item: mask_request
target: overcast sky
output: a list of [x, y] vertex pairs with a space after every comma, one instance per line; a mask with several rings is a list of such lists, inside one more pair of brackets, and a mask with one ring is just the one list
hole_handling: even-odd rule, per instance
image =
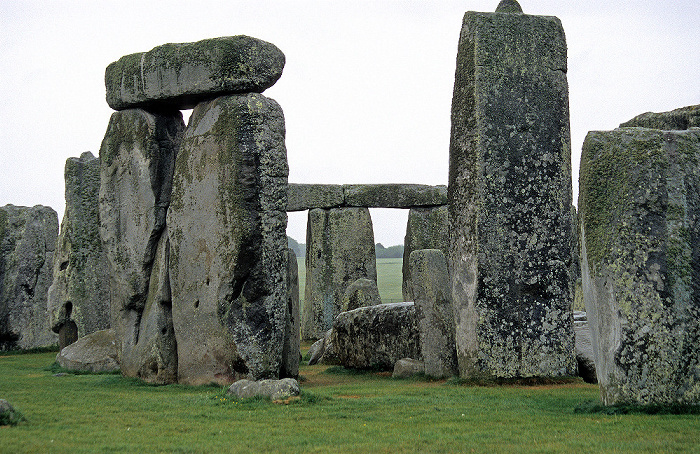
[[[62, 218], [64, 207], [64, 160], [88, 150], [97, 155], [111, 112], [105, 101], [104, 67], [128, 53], [146, 51], [163, 43], [196, 41], [212, 37], [245, 34], [274, 43], [287, 55], [283, 77], [264, 94], [277, 100], [285, 111], [291, 183], [447, 183], [450, 115], [457, 45], [464, 11], [494, 11], [499, 0], [449, 1], [336, 1], [142, 1], [34, 1], [0, 0], [0, 205], [51, 205]], [[567, 36], [574, 194], [577, 198], [578, 163], [585, 134], [591, 130], [609, 130], [642, 112], [667, 110], [700, 103], [700, 2], [696, 0], [590, 0], [586, 2], [557, 0], [521, 0], [526, 14], [551, 15], [561, 18]], [[376, 240], [386, 246], [403, 243], [406, 210], [372, 210]], [[291, 214], [288, 234], [304, 243], [306, 213]]]

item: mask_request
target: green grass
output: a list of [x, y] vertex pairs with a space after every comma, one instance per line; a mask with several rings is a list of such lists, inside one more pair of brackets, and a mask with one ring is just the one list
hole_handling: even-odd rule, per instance
[[576, 408], [599, 399], [597, 387], [579, 382], [556, 385], [520, 386], [466, 386], [454, 381], [395, 380], [381, 373], [325, 373], [327, 366], [302, 366], [302, 397], [283, 406], [263, 400], [237, 401], [230, 399], [220, 387], [152, 386], [116, 375], [65, 375], [57, 377], [47, 368], [55, 361], [52, 353], [0, 356], [0, 397], [9, 400], [27, 419], [13, 427], [0, 427], [0, 453], [172, 452], [177, 453], [260, 452], [592, 452], [697, 452], [700, 435], [700, 418], [696, 415], [605, 414], [576, 412]]
[[[392, 258], [390, 259], [377, 259], [377, 276], [379, 293], [383, 303], [403, 302], [402, 287], [402, 258]], [[305, 259], [302, 257], [297, 257], [299, 280], [300, 302], [303, 306], [306, 277]]]

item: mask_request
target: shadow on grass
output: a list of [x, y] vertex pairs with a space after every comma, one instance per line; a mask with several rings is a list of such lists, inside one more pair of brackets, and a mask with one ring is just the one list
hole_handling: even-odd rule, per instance
[[583, 382], [581, 377], [565, 376], [556, 378], [546, 377], [530, 377], [508, 378], [473, 378], [467, 379], [456, 377], [449, 378], [446, 383], [450, 385], [465, 386], [497, 387], [500, 386], [549, 386], [564, 385]]
[[42, 369], [55, 375], [57, 374], [72, 375], [121, 375], [121, 371], [107, 371], [97, 372], [78, 370], [67, 369], [62, 367], [58, 362], [55, 362], [50, 365]]
[[580, 404], [574, 409], [574, 413], [581, 414], [627, 415], [628, 414], [668, 415], [700, 415], [700, 405], [680, 404], [650, 404], [646, 405], [630, 404], [622, 404], [606, 406], [597, 401], [585, 401]]

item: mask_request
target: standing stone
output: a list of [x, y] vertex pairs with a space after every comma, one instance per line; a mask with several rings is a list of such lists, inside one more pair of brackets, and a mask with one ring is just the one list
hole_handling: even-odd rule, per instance
[[100, 233], [110, 266], [111, 286], [111, 325], [118, 343], [119, 361], [124, 374], [157, 383], [176, 381], [175, 339], [171, 326], [167, 236], [165, 221], [171, 195], [174, 164], [184, 125], [179, 111], [154, 113], [139, 109], [131, 109], [113, 113], [100, 150], [101, 182], [99, 194], [100, 220]]
[[381, 304], [381, 300], [376, 281], [364, 278], [360, 278], [348, 286], [343, 297], [341, 311], [343, 312], [356, 309], [360, 307], [366, 307]]
[[48, 325], [47, 302], [47, 293], [52, 281], [51, 269], [58, 231], [58, 221], [56, 212], [52, 208], [39, 205], [31, 208], [6, 205], [0, 208], [0, 350], [17, 349], [26, 349], [56, 344], [57, 338]]
[[286, 234], [287, 179], [288, 171], [284, 139], [285, 129], [282, 110], [275, 101], [258, 94], [222, 97], [197, 105], [190, 118], [177, 159], [172, 201], [168, 215], [168, 227], [171, 246], [170, 272], [173, 300], [173, 321], [178, 344], [179, 382], [193, 385], [214, 383], [229, 384], [240, 378], [260, 379], [280, 376], [288, 303], [287, 276], [288, 253]]
[[574, 375], [576, 370], [571, 312], [572, 284], [569, 273], [572, 258], [571, 175], [566, 49], [564, 32], [558, 18], [509, 13], [517, 2], [505, 2], [498, 13], [466, 12], [459, 43], [452, 109], [449, 185], [450, 248], [448, 258], [456, 320], [456, 343], [461, 377], [513, 377]]
[[287, 313], [285, 329], [285, 338], [284, 342], [282, 363], [280, 376], [296, 378], [299, 374], [300, 346], [300, 318], [299, 295], [298, 267], [296, 255], [290, 247], [287, 254], [287, 288], [288, 292], [287, 305]]
[[448, 210], [447, 205], [425, 208], [413, 208], [409, 210], [406, 233], [404, 241], [404, 248], [402, 272], [403, 276], [402, 291], [404, 301], [414, 301], [410, 262], [410, 255], [414, 250], [429, 249], [439, 249], [447, 256], [449, 239], [448, 228]]
[[53, 262], [53, 282], [48, 292], [49, 321], [53, 331], [59, 334], [59, 347], [63, 348], [74, 341], [91, 333], [109, 328], [111, 324], [110, 315], [110, 290], [109, 265], [100, 238], [99, 199], [100, 177], [100, 161], [89, 152], [85, 152], [78, 158], [68, 158], [65, 165], [65, 195], [66, 205]]
[[320, 339], [332, 326], [334, 319], [341, 311], [342, 300], [348, 286], [359, 278], [365, 278], [376, 282], [376, 260], [372, 222], [368, 208], [338, 208], [329, 210], [313, 209], [309, 211], [307, 228], [306, 283], [304, 306], [302, 313], [302, 338], [306, 340]]
[[224, 95], [251, 92], [261, 92], [273, 85], [280, 78], [285, 62], [285, 55], [273, 44], [249, 36], [239, 35], [228, 37], [221, 37], [190, 43], [167, 44], [156, 47], [147, 52], [131, 54], [123, 57], [108, 66], [105, 73], [106, 97], [108, 105], [116, 110], [138, 107], [157, 109], [190, 109], [200, 102]]
[[582, 274], [583, 289], [602, 401], [607, 405], [622, 403], [700, 403], [700, 235], [700, 130], [666, 131], [638, 128], [623, 128], [612, 131], [589, 133], [584, 143], [581, 162], [579, 207], [581, 220]]
[[411, 273], [413, 277], [413, 291], [421, 349], [426, 375], [438, 378], [452, 376], [458, 374], [458, 366], [455, 345], [455, 329], [449, 277], [446, 258], [442, 251], [435, 249], [412, 251], [410, 258]]

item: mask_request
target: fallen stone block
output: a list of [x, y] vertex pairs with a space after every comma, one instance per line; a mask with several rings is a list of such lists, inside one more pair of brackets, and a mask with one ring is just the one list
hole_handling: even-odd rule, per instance
[[270, 379], [258, 381], [253, 381], [245, 379], [240, 380], [232, 384], [228, 389], [228, 393], [240, 399], [247, 399], [257, 397], [266, 397], [273, 401], [283, 400], [291, 397], [298, 396], [300, 392], [299, 386], [297, 380], [290, 378], [286, 378], [279, 380], [274, 380]]
[[121, 370], [118, 363], [118, 349], [114, 331], [110, 329], [95, 332], [77, 340], [77, 341], [64, 348], [57, 354], [56, 359], [60, 366], [66, 369], [80, 371], [92, 372], [96, 373], [101, 372], [112, 372]]
[[414, 303], [403, 303], [385, 304], [361, 308], [339, 314], [334, 322], [330, 341], [333, 345], [340, 365], [350, 368], [367, 369], [393, 370], [394, 364], [400, 359], [408, 357], [422, 360], [416, 313]]
[[362, 307], [372, 306], [381, 304], [381, 300], [376, 281], [364, 278], [360, 278], [348, 286], [343, 297], [341, 311], [344, 312]]
[[392, 378], [409, 378], [421, 374], [425, 372], [425, 366], [424, 362], [411, 359], [412, 358], [403, 358], [396, 362], [393, 369]]

